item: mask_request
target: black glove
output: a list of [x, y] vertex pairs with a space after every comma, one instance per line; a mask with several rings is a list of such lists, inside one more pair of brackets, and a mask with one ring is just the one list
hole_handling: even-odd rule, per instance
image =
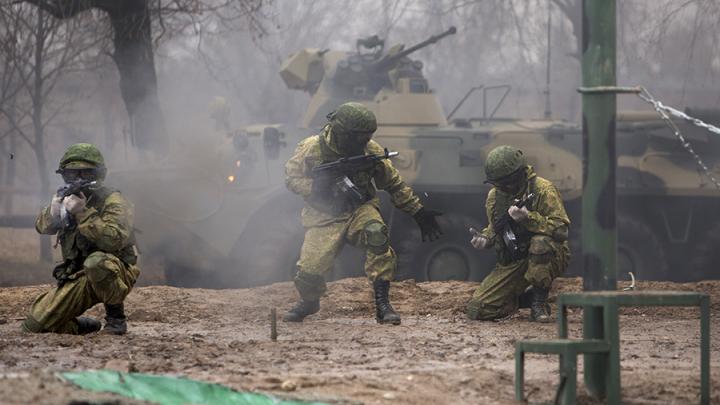
[[428, 241], [433, 241], [439, 239], [440, 235], [443, 233], [435, 217], [443, 214], [438, 211], [421, 208], [418, 212], [413, 215], [413, 217], [420, 228], [423, 242]]
[[63, 286], [69, 279], [68, 274], [68, 267], [67, 263], [60, 263], [53, 269], [52, 273], [53, 277], [57, 280], [57, 287], [59, 288]]

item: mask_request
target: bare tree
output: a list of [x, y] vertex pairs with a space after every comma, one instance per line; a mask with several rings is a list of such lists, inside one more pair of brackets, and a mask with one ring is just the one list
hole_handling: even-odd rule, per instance
[[[0, 54], [3, 61], [2, 92], [0, 99], [0, 115], [6, 119], [9, 126], [8, 131], [26, 142], [36, 158], [40, 182], [39, 193], [44, 196], [50, 195], [49, 165], [46, 157], [47, 135], [47, 128], [65, 109], [73, 100], [67, 98], [53, 101], [51, 95], [64, 76], [70, 72], [83, 68], [84, 64], [83, 54], [97, 44], [88, 40], [89, 36], [83, 28], [85, 21], [63, 22], [54, 18], [41, 9], [36, 9], [20, 3], [0, 8]], [[43, 238], [43, 258], [49, 259], [49, 240]], [[15, 173], [8, 173], [9, 177]]]
[[[130, 119], [132, 139], [138, 147], [163, 152], [167, 147], [168, 142], [164, 119], [158, 98], [158, 90], [153, 47], [154, 43], [166, 35], [181, 32], [200, 24], [212, 15], [217, 23], [228, 27], [240, 21], [248, 22], [252, 26], [261, 26], [256, 16], [263, 4], [262, 0], [154, 0], [17, 0], [32, 4], [61, 20], [70, 19], [88, 12], [97, 11], [107, 17], [106, 33], [112, 32], [112, 56], [119, 72], [121, 93]], [[160, 28], [157, 36], [153, 37], [153, 22]]]

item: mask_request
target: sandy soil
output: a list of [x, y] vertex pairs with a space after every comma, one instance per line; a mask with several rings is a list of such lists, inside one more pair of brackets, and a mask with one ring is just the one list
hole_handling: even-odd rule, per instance
[[[224, 384], [240, 390], [253, 390], [338, 403], [402, 403], [513, 404], [514, 342], [519, 339], [555, 337], [556, 324], [540, 325], [528, 322], [527, 309], [504, 322], [470, 322], [461, 313], [476, 284], [464, 282], [393, 283], [391, 298], [404, 318], [401, 326], [382, 326], [374, 323], [371, 290], [365, 279], [347, 279], [331, 283], [320, 312], [300, 324], [279, 323], [279, 341], [270, 341], [268, 314], [276, 306], [280, 315], [295, 299], [293, 284], [283, 283], [252, 289], [230, 290], [181, 289], [161, 286], [135, 288], [127, 300], [131, 331], [123, 337], [102, 336], [26, 335], [18, 331], [20, 320], [35, 296], [49, 286], [0, 288], [0, 402], [68, 404], [72, 400], [108, 403], [132, 403], [115, 395], [86, 393], [54, 378], [54, 371], [119, 367], [147, 373], [174, 374]], [[622, 371], [624, 399], [630, 404], [697, 403], [699, 388], [699, 316], [696, 309], [644, 308], [626, 310], [622, 320]], [[720, 403], [718, 348], [720, 340], [720, 282], [703, 282], [693, 284], [639, 283], [641, 289], [660, 288], [704, 291], [712, 295], [713, 402]], [[532, 403], [552, 399], [557, 378], [557, 358], [534, 355], [528, 357], [526, 394]], [[559, 279], [553, 293], [580, 289], [579, 279]], [[581, 326], [580, 310], [570, 314], [572, 332], [578, 337]], [[88, 312], [93, 316], [103, 316], [99, 305]], [[584, 395], [583, 402], [594, 402]]]

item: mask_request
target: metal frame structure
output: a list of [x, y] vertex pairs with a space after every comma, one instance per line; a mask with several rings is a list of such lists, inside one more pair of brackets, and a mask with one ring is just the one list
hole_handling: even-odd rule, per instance
[[[706, 294], [690, 292], [646, 291], [617, 291], [616, 170], [616, 97], [618, 93], [639, 93], [642, 88], [616, 87], [616, 0], [584, 0], [582, 4], [583, 27], [582, 50], [582, 86], [578, 90], [582, 95], [583, 117], [583, 170], [582, 233], [584, 274], [583, 281], [584, 293], [562, 294], [558, 301], [559, 312], [558, 319], [559, 339], [539, 341], [520, 341], [516, 343], [516, 371], [515, 390], [516, 400], [523, 400], [524, 368], [524, 353], [531, 352], [560, 355], [560, 369], [561, 379], [555, 403], [574, 404], [577, 384], [577, 355], [584, 354], [585, 385], [589, 393], [596, 398], [605, 398], [608, 404], [619, 404], [621, 399], [619, 320], [618, 309], [622, 306], [699, 306], [701, 314], [701, 405], [709, 404], [710, 374], [710, 341], [709, 298]], [[567, 306], [583, 306], [583, 340], [567, 340]]]
[[[558, 354], [560, 358], [560, 383], [558, 387], [556, 402], [566, 405], [575, 404], [577, 380], [577, 356], [580, 354], [596, 356], [609, 366], [603, 372], [603, 390], [607, 404], [619, 404], [621, 400], [620, 345], [619, 308], [625, 306], [676, 306], [681, 307], [696, 306], [700, 308], [700, 358], [701, 368], [700, 373], [701, 387], [700, 404], [706, 405], [710, 404], [710, 300], [708, 295], [703, 293], [678, 291], [598, 291], [592, 292], [561, 294], [558, 299], [558, 326], [559, 340], [520, 341], [516, 343], [516, 367], [515, 394], [516, 400], [523, 401], [524, 369], [524, 353]], [[568, 339], [567, 309], [571, 306], [596, 309], [601, 313], [604, 333], [603, 338]]]

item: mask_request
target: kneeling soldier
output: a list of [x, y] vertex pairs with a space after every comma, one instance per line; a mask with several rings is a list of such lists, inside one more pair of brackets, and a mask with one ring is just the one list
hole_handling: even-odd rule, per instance
[[531, 321], [551, 322], [547, 298], [553, 280], [566, 270], [570, 254], [567, 240], [569, 223], [558, 189], [549, 181], [536, 175], [532, 167], [526, 164], [522, 151], [509, 146], [499, 146], [488, 154], [485, 169], [487, 182], [494, 186], [489, 192], [486, 203], [486, 213], [490, 225], [475, 234], [470, 243], [477, 249], [495, 248], [497, 260], [496, 268], [481, 282], [467, 307], [467, 314], [470, 319], [489, 320], [507, 317], [515, 313], [519, 307], [531, 307]]
[[33, 304], [22, 326], [24, 331], [37, 333], [46, 332], [80, 334], [95, 332], [101, 329], [100, 322], [92, 318], [79, 316], [101, 301], [106, 311], [105, 333], [124, 334], [127, 329], [123, 301], [133, 286], [139, 274], [133, 236], [133, 207], [120, 193], [102, 185], [106, 172], [103, 156], [94, 145], [81, 143], [70, 146], [62, 157], [57, 173], [61, 174], [66, 184], [52, 199], [51, 204], [42, 210], [36, 221], [36, 230], [42, 234], [56, 235], [62, 250], [63, 262], [57, 265], [52, 274], [57, 280], [57, 287], [40, 295]]
[[286, 183], [288, 188], [305, 199], [306, 205], [301, 216], [306, 232], [298, 263], [298, 271], [294, 281], [301, 299], [284, 317], [284, 321], [299, 322], [309, 315], [319, 311], [319, 301], [326, 289], [323, 275], [330, 270], [336, 257], [346, 242], [366, 250], [365, 271], [374, 288], [376, 309], [376, 319], [378, 323], [400, 324], [401, 320], [389, 302], [388, 295], [390, 283], [396, 269], [396, 254], [390, 245], [388, 228], [381, 217], [377, 189], [388, 191], [395, 207], [413, 216], [420, 228], [423, 240], [435, 240], [441, 232], [435, 217], [441, 213], [425, 209], [411, 188], [404, 183], [399, 174], [387, 158], [393, 156], [371, 139], [377, 127], [376, 118], [372, 112], [360, 103], [345, 103], [328, 116], [329, 122], [319, 135], [311, 136], [300, 143], [293, 156], [286, 164]]

